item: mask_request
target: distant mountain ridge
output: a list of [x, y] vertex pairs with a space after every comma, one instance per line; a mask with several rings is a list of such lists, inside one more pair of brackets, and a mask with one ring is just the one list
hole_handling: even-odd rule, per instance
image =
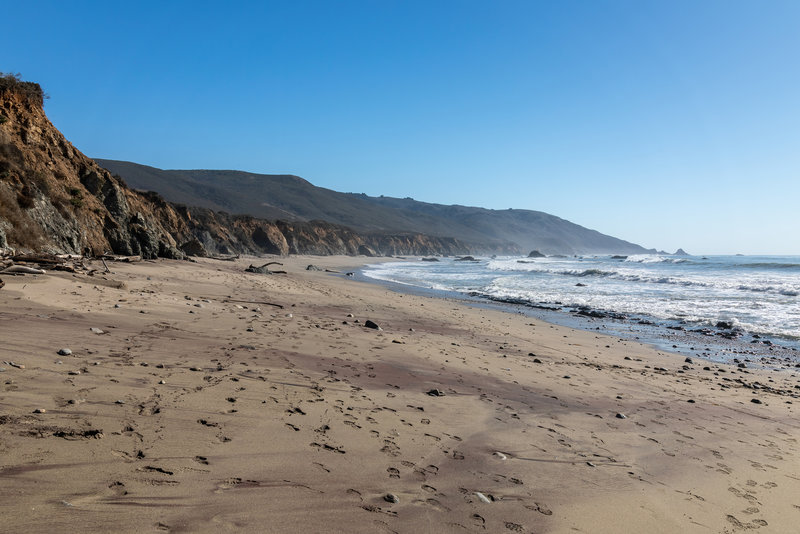
[[452, 206], [422, 202], [409, 198], [371, 197], [364, 194], [344, 193], [318, 187], [299, 177], [291, 175], [269, 175], [227, 170], [165, 170], [125, 161], [94, 159], [101, 166], [123, 178], [131, 188], [157, 192], [173, 202], [266, 219], [281, 219], [291, 221], [310, 221], [321, 220], [349, 227], [359, 232], [380, 233], [412, 232], [442, 238], [454, 238], [472, 245], [474, 250], [485, 252], [512, 252], [526, 253], [533, 249], [549, 254], [642, 254], [656, 251], [581, 226], [544, 212], [517, 209], [497, 210], [456, 205]]

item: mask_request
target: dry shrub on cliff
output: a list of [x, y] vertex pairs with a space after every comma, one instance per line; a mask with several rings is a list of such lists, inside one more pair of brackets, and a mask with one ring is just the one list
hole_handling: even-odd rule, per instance
[[5, 184], [0, 184], [0, 219], [5, 219], [11, 226], [5, 230], [7, 240], [10, 245], [22, 248], [35, 250], [43, 244], [44, 238], [41, 229], [21, 208], [18, 202], [16, 194]]
[[14, 92], [23, 96], [28, 99], [28, 101], [41, 107], [45, 99], [50, 98], [44, 92], [38, 83], [22, 81], [19, 73], [6, 73], [0, 72], [0, 94]]

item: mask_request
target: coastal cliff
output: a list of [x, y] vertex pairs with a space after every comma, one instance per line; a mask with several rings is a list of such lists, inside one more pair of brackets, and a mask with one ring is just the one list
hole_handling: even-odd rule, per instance
[[420, 233], [361, 233], [344, 226], [318, 221], [270, 221], [250, 216], [232, 215], [207, 208], [186, 206], [169, 202], [156, 193], [133, 190], [119, 177], [112, 174], [76, 149], [47, 118], [43, 106], [45, 96], [38, 84], [20, 81], [15, 75], [0, 75], [0, 248], [13, 248], [18, 250], [97, 255], [107, 253], [175, 258], [193, 255], [246, 253], [250, 254], [393, 255], [466, 254], [475, 251], [475, 246], [453, 238], [427, 236]]

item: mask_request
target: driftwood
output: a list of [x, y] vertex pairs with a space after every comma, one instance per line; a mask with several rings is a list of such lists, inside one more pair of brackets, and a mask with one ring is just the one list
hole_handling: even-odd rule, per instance
[[126, 262], [128, 263], [141, 261], [142, 259], [141, 255], [129, 256], [121, 256], [105, 254], [101, 256], [100, 255], [100, 259], [106, 259], [112, 261]]
[[65, 262], [65, 260], [57, 256], [50, 254], [20, 254], [10, 257], [15, 262], [22, 262], [44, 264], [61, 264]]
[[108, 273], [112, 272], [111, 271], [107, 264], [106, 265], [105, 259], [103, 259], [102, 257], [100, 258], [105, 268], [105, 272]]
[[231, 302], [240, 303], [254, 304], [267, 305], [275, 307], [282, 309], [285, 307], [279, 304], [269, 302], [257, 301], [244, 300], [230, 299], [226, 299], [222, 302], [227, 302], [227, 303]]
[[4, 269], [0, 273], [17, 274], [45, 274], [45, 271], [43, 270], [20, 265], [12, 265]]
[[269, 262], [265, 264], [260, 266], [255, 266], [251, 264], [248, 268], [245, 269], [246, 272], [250, 272], [262, 274], [287, 274], [286, 271], [279, 271], [281, 270], [273, 271], [269, 270], [269, 265], [279, 265], [283, 266], [283, 264], [279, 262]]

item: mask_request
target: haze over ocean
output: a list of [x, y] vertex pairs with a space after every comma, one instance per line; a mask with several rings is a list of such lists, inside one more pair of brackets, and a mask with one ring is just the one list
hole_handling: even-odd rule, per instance
[[0, 69], [40, 83], [51, 98], [44, 106], [50, 118], [79, 149], [93, 157], [125, 160], [165, 168], [228, 168], [264, 173], [293, 173], [329, 189], [504, 209], [509, 207], [540, 210], [643, 246], [672, 251], [681, 247], [694, 254], [800, 254], [800, 230], [796, 203], [800, 196], [799, 103], [800, 3], [789, 1], [637, 2], [633, 1], [507, 2], [262, 2], [220, 6], [206, 2], [68, 3], [52, 1], [4, 4], [3, 59]]

